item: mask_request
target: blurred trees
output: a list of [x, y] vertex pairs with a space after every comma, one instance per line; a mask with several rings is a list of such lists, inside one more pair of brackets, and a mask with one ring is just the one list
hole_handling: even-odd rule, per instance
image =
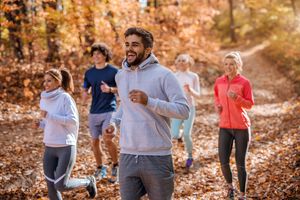
[[84, 70], [88, 67], [90, 46], [95, 42], [105, 42], [111, 47], [113, 54], [113, 63], [119, 66], [124, 57], [123, 42], [123, 35], [126, 29], [133, 26], [140, 26], [152, 32], [154, 36], [154, 52], [162, 64], [171, 68], [178, 53], [190, 53], [198, 64], [195, 68], [197, 72], [201, 74], [201, 81], [203, 86], [212, 84], [218, 73], [219, 58], [212, 53], [219, 49], [219, 41], [211, 30], [214, 24], [213, 18], [219, 13], [218, 9], [224, 5], [223, 1], [157, 0], [144, 0], [144, 3], [136, 0], [17, 0], [1, 0], [0, 8], [5, 14], [0, 13], [0, 88], [2, 92], [0, 98], [9, 101], [28, 100], [33, 101], [41, 90], [42, 84], [43, 72], [51, 67], [67, 67], [72, 72], [76, 87], [75, 94], [79, 94], [79, 90]]
[[[298, 8], [300, 8], [300, 1], [292, 0], [228, 0], [233, 2], [233, 15], [235, 22], [234, 30], [238, 43], [235, 45], [251, 45], [267, 41], [271, 44], [264, 51], [265, 55], [269, 57], [278, 66], [282, 73], [290, 77], [296, 84], [297, 90], [300, 95], [300, 17], [298, 14]], [[231, 45], [232, 40], [231, 29], [231, 24], [229, 16], [230, 8], [228, 11], [229, 5], [220, 7], [220, 14], [215, 17], [215, 28], [222, 39], [222, 45], [225, 46]]]
[[18, 60], [24, 59], [23, 47], [23, 43], [21, 35], [22, 25], [22, 21], [25, 17], [26, 10], [25, 5], [23, 0], [4, 0], [2, 5], [1, 8], [4, 12], [4, 15], [6, 19], [6, 26], [8, 30], [9, 40], [10, 45], [13, 49], [14, 53], [14, 55]]
[[59, 52], [59, 42], [58, 29], [59, 11], [58, 9], [59, 5], [57, 0], [43, 0], [42, 5], [46, 15], [45, 17], [46, 31], [46, 38], [48, 49], [48, 54], [46, 60], [46, 62], [53, 62], [60, 59]]
[[172, 64], [176, 55], [181, 52], [187, 51], [193, 55], [196, 59], [200, 60], [205, 58], [213, 60], [210, 56], [210, 52], [215, 51], [218, 47], [218, 40], [211, 40], [213, 37], [210, 30], [213, 25], [213, 17], [219, 12], [216, 8], [220, 5], [219, 1], [160, 0], [151, 0], [145, 1], [144, 5], [138, 1], [134, 0], [96, 0], [2, 0], [0, 9], [4, 11], [5, 15], [0, 15], [1, 48], [4, 48], [7, 56], [12, 58], [12, 51], [18, 60], [32, 61], [37, 61], [43, 59], [50, 63], [65, 59], [75, 51], [80, 58], [88, 52], [91, 45], [96, 41], [106, 42], [111, 46], [115, 56], [113, 62], [119, 64], [123, 57], [122, 44], [122, 40], [123, 33], [129, 26], [140, 26], [150, 30], [154, 34], [156, 45], [155, 53], [160, 57], [168, 64]]
[[230, 32], [231, 42], [236, 42], [237, 40], [236, 41], [235, 30], [235, 26], [233, 12], [233, 0], [228, 0], [229, 5], [229, 9], [230, 23]]
[[[228, 5], [220, 8], [220, 14], [215, 19], [216, 25], [215, 27], [218, 31], [221, 38], [223, 38], [223, 42], [230, 42], [230, 23], [229, 12], [231, 11], [230, 6], [232, 4], [234, 10], [233, 15], [235, 22], [235, 34], [237, 35], [237, 39], [241, 39], [242, 43], [246, 39], [264, 40], [269, 38], [275, 35], [280, 35], [287, 30], [290, 31], [295, 31], [297, 26], [299, 28], [299, 20], [297, 16], [297, 9], [300, 5], [300, 1], [290, 0], [291, 1], [283, 0], [260, 0], [262, 1], [254, 0], [228, 0]], [[293, 23], [298, 20], [298, 23]]]

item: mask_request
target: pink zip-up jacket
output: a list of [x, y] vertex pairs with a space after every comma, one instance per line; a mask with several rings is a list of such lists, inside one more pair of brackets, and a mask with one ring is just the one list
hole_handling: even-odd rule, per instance
[[[247, 129], [250, 125], [250, 120], [247, 114], [245, 109], [250, 109], [254, 104], [253, 94], [250, 82], [243, 76], [239, 74], [230, 81], [226, 75], [219, 77], [215, 82], [214, 88], [215, 106], [222, 106], [222, 111], [220, 114], [219, 128], [239, 129]], [[237, 94], [237, 98], [234, 100], [228, 97], [227, 94], [228, 91], [232, 91]]]

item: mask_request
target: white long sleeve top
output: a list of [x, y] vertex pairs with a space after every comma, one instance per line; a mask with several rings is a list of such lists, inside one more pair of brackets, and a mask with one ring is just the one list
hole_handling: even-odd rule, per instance
[[75, 101], [70, 95], [61, 88], [55, 90], [50, 92], [43, 91], [41, 94], [40, 107], [41, 110], [47, 111], [47, 115], [43, 121], [45, 125], [44, 126], [44, 137], [43, 142], [48, 146], [76, 145], [78, 136], [79, 124], [79, 116]]

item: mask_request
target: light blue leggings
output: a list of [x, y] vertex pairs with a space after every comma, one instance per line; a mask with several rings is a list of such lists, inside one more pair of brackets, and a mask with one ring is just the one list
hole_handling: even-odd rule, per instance
[[43, 166], [48, 189], [48, 196], [50, 200], [62, 200], [61, 192], [81, 187], [87, 187], [90, 182], [88, 179], [70, 179], [70, 175], [75, 162], [76, 156], [76, 148], [75, 144], [70, 146], [62, 147], [45, 147]]
[[180, 128], [183, 124], [184, 136], [185, 147], [188, 154], [191, 155], [192, 153], [193, 145], [191, 135], [195, 117], [195, 107], [191, 107], [190, 110], [190, 114], [188, 119], [187, 120], [173, 119], [172, 118], [171, 125], [171, 129], [172, 137], [176, 139], [177, 139], [181, 136], [179, 136], [180, 132]]

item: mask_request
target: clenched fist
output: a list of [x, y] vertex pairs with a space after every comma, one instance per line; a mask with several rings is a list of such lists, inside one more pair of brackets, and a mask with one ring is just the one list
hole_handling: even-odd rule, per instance
[[139, 103], [143, 105], [147, 105], [148, 101], [148, 97], [147, 94], [142, 91], [138, 90], [131, 90], [129, 93], [129, 97], [132, 102], [135, 103]]

